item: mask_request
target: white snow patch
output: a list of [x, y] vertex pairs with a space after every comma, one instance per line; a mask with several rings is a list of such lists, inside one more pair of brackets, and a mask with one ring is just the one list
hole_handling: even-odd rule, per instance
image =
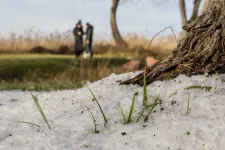
[[[31, 96], [30, 92], [14, 91], [4, 91], [0, 92], [0, 150], [13, 149], [19, 150], [32, 149], [39, 149], [46, 150], [51, 149], [64, 150], [99, 150], [103, 149], [112, 150], [163, 150], [167, 149], [178, 150], [223, 150], [225, 147], [225, 86], [221, 79], [225, 75], [207, 77], [203, 75], [188, 77], [181, 75], [174, 80], [166, 81], [157, 81], [147, 86], [149, 101], [153, 102], [155, 97], [160, 93], [161, 105], [157, 105], [155, 109], [156, 112], [152, 114], [147, 122], [141, 121], [137, 123], [136, 121], [138, 114], [142, 107], [142, 98], [143, 88], [136, 85], [120, 85], [115, 81], [128, 79], [139, 72], [119, 75], [114, 74], [97, 82], [87, 84], [84, 88], [76, 90], [57, 91], [49, 92], [32, 92], [39, 98], [39, 102], [50, 122], [51, 130], [48, 129], [36, 107]], [[133, 115], [133, 122], [125, 126], [119, 110], [119, 104], [125, 112], [126, 116], [128, 115], [133, 93], [139, 91], [135, 105], [135, 109]], [[102, 107], [108, 119], [108, 123], [104, 125], [104, 121], [96, 103], [92, 101], [92, 97], [89, 88], [93, 91]], [[93, 123], [90, 115], [85, 106], [90, 107], [98, 124], [97, 129], [101, 132], [98, 134], [93, 134]], [[211, 91], [207, 92], [203, 90], [196, 89], [192, 90], [185, 90], [183, 89], [191, 85], [212, 86]], [[25, 121], [34, 123], [40, 125], [41, 127], [32, 126], [27, 124], [19, 123], [17, 121]], [[189, 115], [186, 114], [188, 98], [190, 94], [190, 108]], [[169, 98], [168, 97], [178, 89], [177, 94]], [[124, 131], [127, 135], [121, 135]]]

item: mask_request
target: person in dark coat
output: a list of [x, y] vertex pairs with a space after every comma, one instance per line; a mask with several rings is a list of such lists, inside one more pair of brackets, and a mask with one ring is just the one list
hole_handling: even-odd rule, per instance
[[90, 23], [86, 23], [86, 40], [85, 38], [86, 50], [84, 51], [90, 51], [91, 53], [91, 58], [93, 55], [92, 47], [93, 37], [93, 32], [94, 28]]
[[82, 24], [80, 19], [79, 21], [76, 25], [76, 26], [73, 31], [73, 33], [75, 37], [75, 54], [78, 58], [80, 55], [83, 51], [83, 36], [84, 34]]

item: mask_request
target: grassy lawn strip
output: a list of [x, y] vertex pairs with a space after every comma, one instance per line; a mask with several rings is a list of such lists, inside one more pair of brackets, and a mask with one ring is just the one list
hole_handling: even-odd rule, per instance
[[97, 56], [93, 59], [89, 60], [77, 59], [73, 56], [69, 55], [57, 55], [35, 54], [21, 54], [17, 55], [9, 54], [2, 54], [0, 57], [0, 90], [14, 90], [18, 89], [23, 90], [32, 90], [43, 91], [47, 90], [68, 89], [72, 89], [81, 87], [87, 81], [95, 81], [105, 77], [113, 73], [125, 73], [124, 69], [120, 66], [129, 60], [124, 58], [114, 58], [116, 57], [109, 58], [106, 56]]

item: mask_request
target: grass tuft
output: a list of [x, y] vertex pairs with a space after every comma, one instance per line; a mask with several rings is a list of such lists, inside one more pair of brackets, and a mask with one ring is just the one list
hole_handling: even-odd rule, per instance
[[88, 111], [89, 111], [93, 121], [94, 127], [94, 133], [99, 133], [98, 129], [97, 131], [97, 126], [96, 121], [94, 117], [92, 112], [91, 112], [90, 108], [87, 107]]
[[145, 118], [144, 121], [147, 121], [149, 116], [149, 114], [150, 116], [156, 106], [158, 101], [159, 101], [160, 97], [160, 94], [158, 94], [158, 95], [154, 101], [148, 114]]
[[136, 97], [138, 94], [138, 92], [134, 93], [131, 106], [130, 107], [129, 115], [127, 119], [126, 118], [124, 113], [121, 107], [120, 106], [120, 111], [124, 121], [124, 124], [127, 124], [131, 122], [132, 114], [133, 114], [134, 106], [136, 98]]
[[93, 97], [94, 101], [96, 101], [97, 104], [99, 108], [104, 119], [105, 123], [107, 123], [107, 119], [101, 107], [101, 106], [98, 101], [93, 92], [90, 90], [91, 93]]
[[51, 129], [51, 128], [47, 119], [42, 109], [39, 104], [38, 99], [38, 98], [31, 93], [33, 99], [38, 109], [38, 110], [46, 123], [49, 129]]

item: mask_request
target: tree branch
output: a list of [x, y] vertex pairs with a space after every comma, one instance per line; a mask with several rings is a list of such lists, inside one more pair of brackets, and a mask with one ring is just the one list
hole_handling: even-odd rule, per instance
[[194, 7], [191, 18], [190, 18], [188, 22], [190, 23], [191, 22], [197, 18], [199, 10], [199, 5], [200, 7], [201, 0], [195, 0], [194, 3]]
[[113, 7], [116, 9], [118, 5], [119, 1], [120, 0], [113, 0]]
[[167, 29], [171, 29], [172, 32], [177, 43], [178, 43], [178, 41], [174, 31], [172, 27], [167, 27], [165, 28], [154, 35], [152, 39], [150, 41], [147, 47], [148, 51], [149, 50], [151, 45], [153, 41], [159, 34], [163, 32]]
[[187, 23], [187, 18], [186, 11], [185, 0], [179, 0], [179, 4], [181, 17], [182, 21], [182, 26], [186, 25]]

